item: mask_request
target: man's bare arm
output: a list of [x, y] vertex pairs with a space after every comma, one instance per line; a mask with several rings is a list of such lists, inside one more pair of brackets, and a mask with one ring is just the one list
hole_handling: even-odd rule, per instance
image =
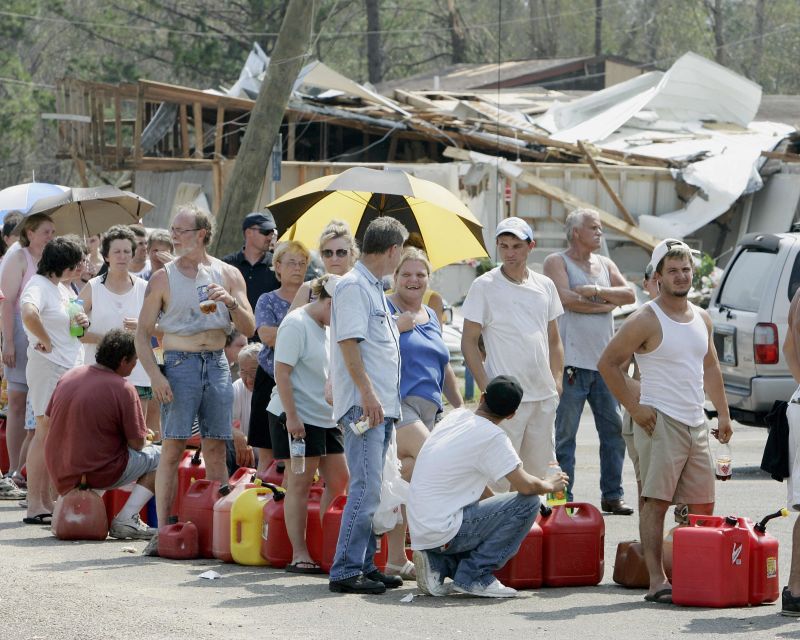
[[[240, 271], [236, 268], [225, 264], [229, 296], [222, 296], [218, 297], [226, 306], [230, 313], [232, 321], [236, 329], [245, 336], [251, 336], [256, 332], [254, 315], [248, 300], [246, 290], [246, 284]], [[209, 298], [214, 298], [210, 293]]]
[[597, 257], [604, 262], [609, 272], [610, 287], [598, 287], [597, 292], [597, 297], [616, 306], [620, 306], [634, 303], [636, 299], [635, 294], [613, 261], [602, 256]]
[[732, 435], [732, 428], [728, 404], [724, 388], [724, 383], [715, 347], [713, 343], [713, 328], [710, 318], [704, 309], [701, 313], [708, 331], [708, 348], [703, 362], [704, 372], [704, 390], [713, 404], [718, 413], [718, 438], [720, 442], [725, 443], [729, 441]]
[[578, 313], [607, 313], [613, 310], [615, 305], [605, 303], [595, 302], [589, 299], [590, 296], [585, 296], [571, 289], [563, 258], [557, 254], [550, 254], [543, 263], [543, 274], [551, 279], [554, 283], [558, 292], [562, 305], [565, 309]]
[[162, 403], [172, 402], [172, 392], [169, 384], [159, 368], [154, 355], [151, 344], [151, 338], [154, 334], [157, 320], [162, 308], [165, 293], [168, 287], [168, 278], [164, 269], [153, 273], [146, 287], [143, 304], [139, 315], [135, 339], [135, 344], [138, 358], [149, 377], [155, 398]]
[[783, 346], [784, 356], [790, 371], [795, 381], [800, 385], [800, 315], [799, 311], [800, 305], [800, 288], [798, 288], [791, 302], [788, 317], [788, 325], [786, 337]]
[[476, 384], [482, 393], [485, 389], [489, 381], [483, 363], [479, 347], [479, 343], [482, 327], [479, 323], [465, 319], [463, 325], [462, 333], [461, 348], [465, 363], [473, 375]]
[[557, 320], [553, 319], [548, 324], [549, 365], [556, 386], [559, 397], [562, 393], [564, 358], [564, 353], [563, 346], [558, 328]]

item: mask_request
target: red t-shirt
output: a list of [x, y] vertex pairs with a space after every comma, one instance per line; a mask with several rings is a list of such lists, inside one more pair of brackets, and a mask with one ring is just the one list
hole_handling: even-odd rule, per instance
[[48, 436], [45, 445], [45, 458], [50, 475], [59, 494], [65, 494], [79, 483], [82, 475], [86, 474], [87, 482], [91, 488], [104, 489], [116, 483], [122, 475], [128, 462], [128, 440], [146, 437], [147, 429], [136, 389], [124, 378], [112, 371], [93, 365], [85, 365], [70, 370], [61, 377], [53, 393], [46, 412], [50, 419]]

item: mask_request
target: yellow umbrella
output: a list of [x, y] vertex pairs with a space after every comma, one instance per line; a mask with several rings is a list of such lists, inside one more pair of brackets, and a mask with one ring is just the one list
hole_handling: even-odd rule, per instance
[[483, 242], [482, 225], [462, 202], [444, 187], [397, 170], [380, 171], [357, 166], [337, 175], [325, 176], [308, 182], [290, 191], [267, 206], [275, 218], [278, 228], [286, 230], [280, 240], [298, 239], [310, 247], [314, 247], [323, 229], [333, 219], [345, 220], [360, 240], [370, 220], [380, 216], [391, 216], [401, 221], [409, 231], [419, 233], [434, 270], [465, 259], [488, 256]]

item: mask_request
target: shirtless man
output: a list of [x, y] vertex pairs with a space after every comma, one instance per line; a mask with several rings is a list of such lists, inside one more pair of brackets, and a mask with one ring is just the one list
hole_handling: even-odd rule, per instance
[[[660, 295], [630, 316], [609, 343], [598, 362], [598, 368], [608, 387], [633, 418], [635, 448], [638, 454], [644, 504], [640, 518], [640, 536], [650, 580], [646, 601], [671, 604], [672, 590], [664, 571], [662, 559], [664, 517], [670, 503], [688, 503], [691, 513], [709, 515], [713, 513], [715, 487], [704, 409], [705, 392], [718, 410], [718, 427], [712, 433], [722, 444], [730, 441], [732, 429], [722, 376], [712, 338], [712, 325], [707, 313], [687, 300], [692, 281], [693, 262], [690, 248], [683, 241], [667, 239], [656, 246], [650, 260]], [[640, 393], [625, 374], [630, 358], [634, 354], [641, 374]]]
[[[253, 313], [247, 299], [245, 282], [237, 269], [209, 255], [206, 250], [212, 235], [211, 217], [192, 205], [179, 207], [170, 228], [177, 258], [152, 275], [147, 287], [136, 334], [137, 354], [149, 376], [155, 399], [162, 404], [162, 453], [156, 476], [156, 497], [159, 523], [169, 523], [170, 509], [175, 496], [178, 469], [195, 416], [199, 418], [207, 479], [223, 482], [227, 480], [226, 457], [226, 441], [231, 439], [233, 393], [228, 363], [223, 350], [231, 324], [244, 335], [253, 335], [255, 328]], [[201, 264], [208, 272], [212, 281], [202, 293], [217, 304], [210, 312], [201, 311], [198, 288], [194, 282]], [[162, 372], [153, 355], [151, 337], [157, 328], [163, 332], [164, 363]]]

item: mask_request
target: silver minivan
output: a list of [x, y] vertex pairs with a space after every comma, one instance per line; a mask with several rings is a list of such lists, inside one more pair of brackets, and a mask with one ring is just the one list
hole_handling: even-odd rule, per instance
[[720, 285], [711, 300], [708, 310], [713, 323], [713, 338], [721, 366], [725, 388], [732, 417], [743, 424], [764, 426], [764, 418], [776, 400], [788, 400], [796, 387], [782, 353], [782, 345], [786, 335], [788, 310], [792, 297], [800, 282], [800, 233], [753, 233], [743, 237], [723, 275]]

